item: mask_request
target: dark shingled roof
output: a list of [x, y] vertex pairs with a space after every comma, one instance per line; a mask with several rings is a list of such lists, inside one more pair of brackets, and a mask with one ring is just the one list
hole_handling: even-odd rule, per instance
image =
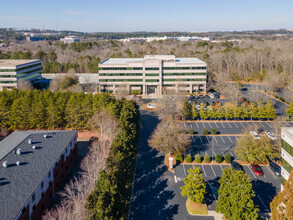
[[[21, 210], [25, 204], [30, 198], [33, 193], [47, 174], [70, 141], [76, 135], [77, 131], [15, 131], [0, 142], [0, 180], [2, 184], [0, 186], [0, 219], [14, 219]], [[14, 149], [22, 149], [23, 154], [19, 155], [13, 153]], [[2, 166], [4, 161], [8, 161], [9, 167], [7, 168]], [[16, 167], [16, 161], [20, 161], [22, 165]], [[33, 144], [39, 148], [35, 150], [32, 148]], [[27, 143], [30, 138], [32, 140], [32, 144]], [[44, 138], [44, 134], [46, 134], [48, 138]]]

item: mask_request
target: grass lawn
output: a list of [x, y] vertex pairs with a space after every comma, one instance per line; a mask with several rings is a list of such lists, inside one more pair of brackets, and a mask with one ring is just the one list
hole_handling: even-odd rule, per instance
[[186, 205], [187, 209], [189, 214], [192, 215], [208, 215], [208, 211], [206, 205], [207, 204], [197, 204], [188, 199], [187, 198]]

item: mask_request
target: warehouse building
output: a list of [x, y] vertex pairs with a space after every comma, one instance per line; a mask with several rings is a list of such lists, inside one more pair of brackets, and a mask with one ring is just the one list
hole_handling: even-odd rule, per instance
[[172, 55], [147, 55], [143, 58], [112, 58], [102, 61], [99, 65], [99, 88], [101, 92], [110, 92], [117, 93], [122, 86], [126, 87], [127, 92], [135, 91], [144, 94], [151, 94], [153, 93], [159, 95], [165, 94], [169, 92], [172, 93], [184, 92], [185, 93], [206, 92], [206, 86], [207, 76], [206, 63], [196, 58], [177, 58]]
[[290, 174], [293, 169], [293, 127], [282, 127], [281, 130], [282, 145], [281, 152], [281, 188], [283, 189], [284, 186], [286, 181], [288, 180]]
[[0, 219], [19, 219], [23, 220], [28, 219], [40, 219], [43, 212], [47, 207], [56, 190], [61, 183], [77, 154], [77, 131], [15, 131], [0, 142], [0, 211]]
[[42, 69], [41, 60], [0, 60], [0, 90], [1, 92], [4, 88], [8, 89], [17, 88], [17, 81], [22, 78], [26, 80], [31, 82], [33, 84], [39, 82], [41, 79], [41, 73]]

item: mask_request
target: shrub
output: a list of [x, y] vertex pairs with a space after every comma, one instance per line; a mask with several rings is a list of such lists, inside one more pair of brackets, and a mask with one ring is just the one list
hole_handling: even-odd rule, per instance
[[183, 158], [181, 154], [176, 154], [175, 156], [175, 160], [177, 164], [179, 164], [183, 162]]
[[216, 162], [218, 163], [222, 163], [222, 159], [221, 154], [217, 154], [215, 158]]
[[214, 128], [211, 129], [211, 134], [216, 135], [217, 134], [217, 130]]
[[201, 163], [202, 161], [201, 160], [201, 156], [198, 154], [196, 154], [194, 162], [195, 161], [197, 163]]
[[208, 129], [206, 128], [204, 128], [203, 131], [203, 135], [208, 135], [209, 133]]
[[283, 102], [285, 102], [285, 99], [281, 96], [278, 98]]
[[192, 135], [193, 133], [194, 135], [194, 130], [193, 129], [189, 129], [188, 133]]
[[191, 163], [192, 162], [192, 158], [190, 154], [187, 154], [185, 160], [187, 163]]
[[224, 157], [226, 163], [231, 163], [231, 155], [227, 153], [226, 153]]
[[205, 154], [204, 159], [205, 164], [206, 163], [210, 163], [211, 162], [211, 158], [210, 158], [209, 154]]

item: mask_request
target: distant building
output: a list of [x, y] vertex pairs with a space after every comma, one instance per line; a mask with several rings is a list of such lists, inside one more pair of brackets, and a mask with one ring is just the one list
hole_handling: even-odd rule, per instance
[[67, 36], [69, 37], [61, 38], [60, 41], [67, 44], [68, 44], [76, 42], [80, 42], [80, 38], [73, 36]]
[[139, 91], [143, 94], [149, 94], [153, 93], [160, 95], [168, 91], [173, 92], [182, 91], [186, 93], [202, 92], [206, 93], [206, 82], [207, 78], [206, 63], [196, 58], [176, 58], [172, 55], [147, 55], [143, 58], [112, 58], [105, 60], [99, 64], [99, 84], [100, 91], [117, 92], [123, 85], [127, 87], [128, 92], [135, 90]]
[[286, 181], [288, 180], [290, 174], [293, 169], [293, 127], [282, 127], [281, 130], [282, 147], [281, 150], [281, 188], [282, 190], [284, 186]]
[[0, 90], [1, 92], [4, 88], [8, 89], [17, 88], [17, 81], [22, 78], [34, 84], [34, 83], [38, 82], [41, 78], [41, 73], [42, 69], [41, 60], [0, 60]]
[[58, 187], [61, 183], [77, 154], [77, 131], [15, 131], [0, 142], [0, 211], [0, 219], [18, 219], [22, 220], [29, 219], [41, 219], [42, 212], [47, 208]]
[[31, 37], [26, 37], [26, 41], [29, 42], [39, 41], [43, 41], [46, 39], [43, 37], [29, 36]]

